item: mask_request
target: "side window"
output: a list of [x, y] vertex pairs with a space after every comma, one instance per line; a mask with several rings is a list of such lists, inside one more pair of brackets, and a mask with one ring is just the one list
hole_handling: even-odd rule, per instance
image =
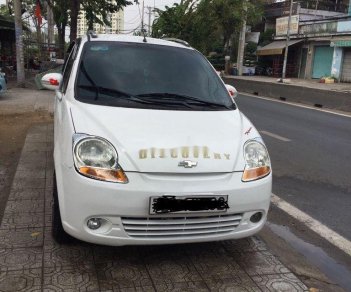
[[66, 92], [67, 86], [70, 78], [73, 65], [78, 49], [79, 45], [79, 41], [78, 43], [72, 43], [69, 48], [68, 51], [69, 55], [63, 67], [63, 79], [61, 89], [62, 92]]

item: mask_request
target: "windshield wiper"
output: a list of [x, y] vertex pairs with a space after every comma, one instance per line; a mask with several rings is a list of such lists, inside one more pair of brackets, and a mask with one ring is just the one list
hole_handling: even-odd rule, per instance
[[153, 100], [163, 101], [167, 100], [178, 101], [182, 101], [182, 104], [189, 104], [188, 100], [189, 101], [191, 101], [195, 103], [216, 107], [220, 107], [232, 110], [232, 108], [226, 105], [214, 102], [199, 99], [199, 98], [181, 94], [171, 93], [163, 92], [165, 93], [148, 93], [136, 95], [137, 97], [146, 98], [150, 98]]
[[95, 98], [96, 101], [100, 93], [105, 94], [111, 96], [117, 96], [126, 100], [129, 100], [135, 102], [146, 104], [154, 104], [157, 102], [153, 101], [149, 101], [141, 99], [136, 96], [130, 94], [116, 89], [102, 87], [100, 86], [94, 86], [78, 85], [78, 87], [87, 90], [91, 91], [95, 91], [97, 94]]
[[84, 62], [82, 62], [81, 65], [81, 69], [83, 73], [91, 84], [91, 86], [79, 85], [77, 86], [80, 88], [91, 91], [95, 91], [95, 99], [96, 101], [100, 97], [100, 93], [104, 93], [105, 94], [114, 96], [117, 94], [119, 97], [124, 96], [124, 99], [146, 104], [149, 104], [153, 102], [151, 102], [145, 101], [128, 93], [115, 89], [98, 86], [96, 84], [88, 73], [85, 67]]
[[[96, 101], [100, 94], [106, 94], [110, 96], [114, 96], [118, 95], [119, 98], [124, 98], [122, 99], [127, 100], [144, 104], [153, 105], [162, 105], [162, 106], [166, 105], [177, 106], [177, 104], [173, 102], [165, 102], [158, 100], [145, 100], [144, 98], [140, 98], [139, 95], [134, 95], [115, 89], [102, 87], [100, 86], [78, 85], [78, 87], [86, 90], [95, 91], [96, 95], [95, 99]], [[185, 107], [192, 108], [190, 105], [182, 103]]]

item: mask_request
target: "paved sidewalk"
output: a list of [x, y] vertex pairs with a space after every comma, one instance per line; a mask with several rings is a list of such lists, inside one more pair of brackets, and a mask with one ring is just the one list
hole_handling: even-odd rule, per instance
[[46, 112], [53, 113], [54, 98], [55, 94], [53, 91], [43, 90], [40, 91], [35, 89], [21, 88], [12, 88], [5, 93], [0, 96], [0, 112], [2, 115], [11, 114], [21, 114], [35, 112]]
[[35, 126], [29, 132], [22, 153], [0, 229], [0, 291], [153, 291], [308, 291], [307, 287], [278, 260], [258, 237], [234, 241], [197, 244], [139, 247], [105, 247], [79, 242], [69, 245], [57, 245], [51, 235], [51, 218], [53, 163], [52, 159], [53, 137], [53, 125]]
[[225, 83], [232, 85], [237, 89], [239, 93], [249, 93], [257, 96], [268, 97], [284, 101], [296, 103], [300, 103], [321, 108], [326, 108], [346, 112], [351, 112], [351, 84], [344, 83], [334, 84], [322, 84], [315, 81], [306, 80], [292, 79], [290, 83], [279, 83], [276, 78], [257, 76], [224, 76], [223, 79]]
[[[326, 84], [317, 82], [320, 80], [310, 79], [309, 79], [287, 78], [292, 81], [291, 82], [287, 84], [291, 85], [300, 86], [308, 88], [312, 88], [331, 91], [351, 93], [351, 83], [340, 83]], [[245, 80], [250, 80], [270, 83], [275, 84], [280, 83], [276, 81], [279, 79], [274, 77], [260, 76], [232, 76], [236, 79]]]

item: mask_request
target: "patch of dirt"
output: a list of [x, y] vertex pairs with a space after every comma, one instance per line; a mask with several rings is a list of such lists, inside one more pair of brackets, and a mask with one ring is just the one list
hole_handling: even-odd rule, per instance
[[37, 112], [25, 114], [1, 115], [1, 108], [0, 110], [0, 222], [1, 222], [8, 197], [13, 179], [24, 143], [28, 129], [37, 124], [42, 124], [52, 122], [52, 118], [47, 112]]

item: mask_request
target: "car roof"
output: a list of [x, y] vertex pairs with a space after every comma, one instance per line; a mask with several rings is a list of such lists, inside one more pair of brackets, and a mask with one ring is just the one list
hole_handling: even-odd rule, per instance
[[[91, 37], [90, 40], [91, 41], [95, 42], [100, 41], [123, 42], [135, 43], [148, 44], [160, 45], [167, 46], [183, 48], [187, 49], [194, 50], [191, 46], [187, 46], [179, 42], [160, 39], [148, 37], [146, 37], [147, 42], [144, 42], [144, 37], [142, 36], [120, 35], [122, 34], [98, 34], [97, 37]], [[81, 41], [85, 42], [89, 40], [88, 39], [87, 36], [83, 36]]]

